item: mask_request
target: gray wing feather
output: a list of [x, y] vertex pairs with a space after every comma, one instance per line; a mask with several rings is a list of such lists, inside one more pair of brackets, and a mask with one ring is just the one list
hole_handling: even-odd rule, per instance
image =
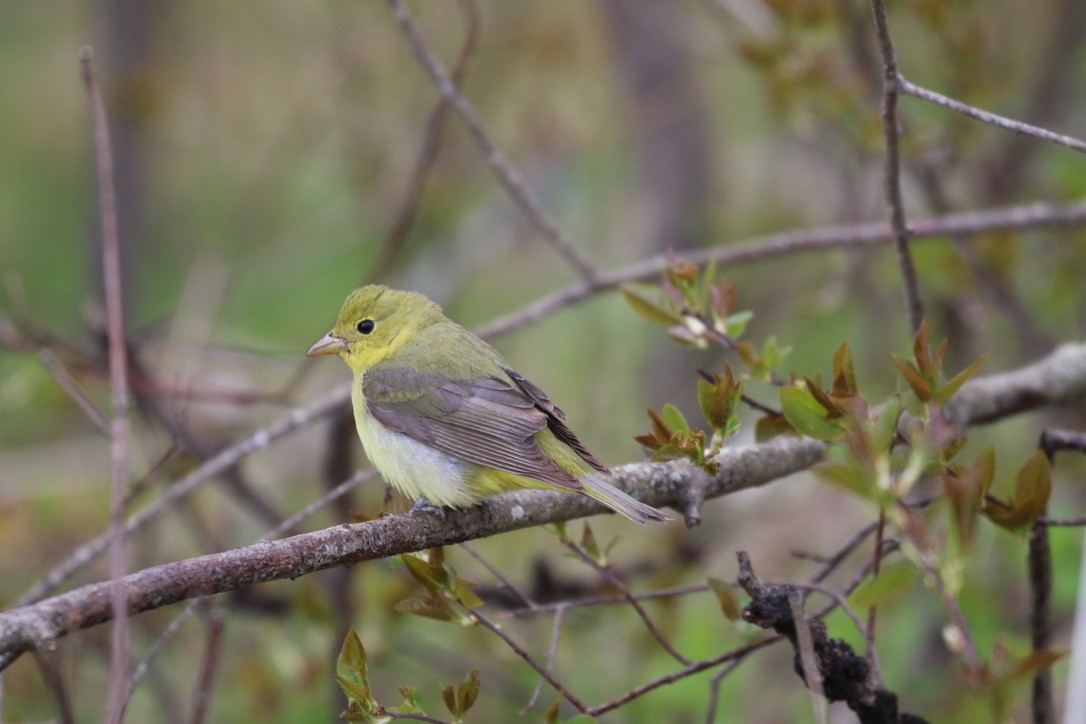
[[[535, 433], [552, 426], [550, 421], [558, 419], [514, 378], [516, 384], [494, 377], [455, 381], [400, 368], [374, 368], [364, 373], [362, 391], [370, 414], [385, 426], [448, 454], [480, 464], [578, 491], [583, 487], [577, 477], [557, 466], [543, 451], [534, 438]], [[577, 441], [576, 451], [583, 456], [588, 452]], [[598, 463], [589, 455], [585, 459], [595, 467]], [[542, 395], [542, 399], [554, 410], [558, 409]]]
[[548, 427], [556, 437], [571, 448], [583, 459], [599, 472], [609, 475], [611, 471], [599, 461], [580, 441], [569, 427], [564, 422], [566, 415], [541, 389], [514, 371], [507, 369], [505, 371], [513, 381], [529, 398], [533, 400], [536, 406], [546, 412], [548, 416]]

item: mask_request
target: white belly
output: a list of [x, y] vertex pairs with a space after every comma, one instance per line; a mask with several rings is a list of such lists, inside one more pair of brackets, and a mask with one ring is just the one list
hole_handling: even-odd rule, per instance
[[433, 505], [445, 507], [465, 507], [475, 504], [482, 496], [468, 488], [465, 478], [476, 471], [478, 466], [432, 448], [404, 434], [385, 428], [366, 411], [364, 402], [356, 398], [355, 416], [358, 433], [369, 460], [387, 481], [410, 499], [427, 498]]

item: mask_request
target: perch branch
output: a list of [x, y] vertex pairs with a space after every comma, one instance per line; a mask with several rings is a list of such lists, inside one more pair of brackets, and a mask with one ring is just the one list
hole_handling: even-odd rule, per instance
[[[484, 504], [465, 510], [448, 512], [443, 520], [431, 515], [395, 515], [368, 522], [341, 526], [166, 564], [131, 573], [123, 579], [130, 612], [144, 611], [186, 599], [224, 592], [267, 581], [292, 578], [336, 566], [346, 565], [606, 512], [603, 506], [585, 497], [545, 491], [521, 491], [488, 499]], [[820, 442], [792, 437], [781, 437], [762, 444], [726, 449], [717, 458], [721, 471], [713, 476], [685, 461], [631, 463], [614, 469], [614, 483], [652, 506], [678, 505], [690, 486], [702, 486], [706, 500], [761, 485], [805, 469], [821, 458], [824, 448]], [[952, 402], [955, 422], [962, 425], [991, 420], [1030, 408], [1058, 404], [1086, 396], [1086, 343], [1064, 345], [1044, 359], [1019, 370], [977, 379], [966, 384]], [[95, 583], [29, 606], [0, 613], [0, 665], [6, 665], [25, 650], [54, 646], [58, 637], [110, 620], [109, 583]], [[1005, 391], [1036, 388], [1025, 404], [1021, 395]], [[1077, 370], [1078, 378], [1072, 380], [1070, 371]]]

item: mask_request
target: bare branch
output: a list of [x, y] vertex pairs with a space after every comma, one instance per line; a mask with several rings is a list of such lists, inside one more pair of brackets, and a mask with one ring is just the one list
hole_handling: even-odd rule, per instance
[[595, 268], [551, 218], [540, 202], [525, 184], [520, 174], [508, 161], [503, 153], [494, 144], [470, 102], [463, 95], [434, 52], [426, 43], [405, 4], [402, 0], [387, 0], [393, 17], [407, 38], [412, 50], [445, 99], [460, 116], [497, 178], [514, 202], [544, 237], [579, 273], [583, 280], [591, 281], [596, 273]]
[[57, 383], [72, 399], [97, 429], [108, 437], [112, 434], [110, 421], [106, 416], [81, 388], [65, 367], [53, 350], [47, 347], [42, 347], [38, 352], [38, 357], [42, 364]]
[[[804, 253], [840, 248], [856, 249], [882, 245], [893, 241], [894, 233], [889, 224], [878, 222], [864, 223], [788, 231], [689, 252], [683, 258], [700, 265], [715, 260], [721, 268]], [[1058, 207], [1041, 203], [943, 215], [913, 220], [911, 226], [910, 243], [952, 235], [967, 237], [999, 231], [1083, 226], [1086, 222], [1086, 200]], [[585, 298], [628, 282], [654, 278], [672, 263], [665, 255], [656, 255], [623, 268], [601, 274], [591, 282], [579, 281], [540, 299], [525, 307], [491, 322], [476, 331], [481, 337], [493, 338], [538, 321]]]
[[106, 721], [120, 723], [129, 661], [129, 633], [127, 621], [125, 596], [119, 582], [127, 568], [123, 532], [127, 476], [129, 396], [128, 398], [127, 360], [121, 279], [121, 268], [111, 143], [105, 109], [94, 73], [91, 48], [85, 46], [80, 53], [81, 72], [90, 115], [96, 158], [103, 286], [106, 312], [110, 385], [113, 413], [110, 426], [111, 444], [110, 573], [115, 582], [113, 594], [111, 657]]
[[798, 590], [792, 589], [789, 594], [788, 599], [796, 632], [797, 642], [796, 646], [802, 665], [803, 675], [812, 699], [811, 705], [815, 716], [815, 721], [824, 724], [827, 720], [827, 715], [822, 684], [822, 678], [814, 648], [814, 643], [803, 607], [804, 598]]
[[[346, 565], [605, 512], [605, 507], [585, 497], [545, 491], [520, 491], [491, 498], [471, 509], [448, 512], [443, 520], [429, 515], [396, 515], [353, 525], [344, 525], [215, 554], [169, 563], [127, 575], [123, 580], [130, 612], [145, 611], [189, 598], [214, 594], [273, 580], [291, 578], [335, 566]], [[702, 486], [707, 499], [758, 486], [806, 468], [821, 458], [824, 448], [822, 442], [782, 436], [763, 444], [726, 449], [715, 459], [721, 470], [715, 477], [685, 461], [635, 463], [615, 468], [613, 483], [652, 506], [680, 504], [688, 486]], [[1020, 370], [977, 379], [966, 384], [951, 402], [957, 424], [965, 425], [1045, 405], [1058, 404], [1086, 395], [1086, 344], [1065, 345], [1046, 358]], [[110, 620], [109, 583], [92, 584], [36, 604], [0, 613], [0, 669], [22, 651], [53, 645], [60, 636]], [[1023, 401], [1021, 394], [1005, 394], [1005, 390], [1016, 390], [1037, 385], [1039, 391]], [[283, 435], [291, 428], [281, 422], [276, 432]], [[1078, 370], [1078, 380], [1071, 379], [1070, 370]]]
[[900, 166], [900, 150], [897, 111], [897, 61], [888, 26], [884, 0], [870, 0], [874, 18], [883, 71], [882, 119], [886, 148], [884, 175], [884, 187], [887, 203], [890, 209], [894, 243], [902, 276], [905, 295], [905, 305], [910, 328], [913, 334], [919, 329], [924, 317], [919, 291], [919, 284], [909, 245], [910, 232], [907, 226], [901, 189]]
[[584, 562], [595, 570], [597, 574], [604, 578], [621, 592], [626, 601], [633, 607], [649, 632], [657, 641], [665, 651], [683, 665], [690, 665], [692, 662], [675, 648], [654, 623], [638, 600], [615, 574], [601, 565], [579, 546], [567, 540], [565, 545]]
[[[442, 134], [450, 105], [444, 95], [432, 110], [427, 125], [422, 146], [408, 185], [407, 191], [390, 230], [376, 254], [369, 276], [376, 280], [382, 279], [394, 265], [401, 253], [416, 218], [426, 184], [440, 151]], [[467, 24], [464, 40], [450, 79], [453, 84], [459, 86], [477, 46], [479, 30], [479, 11], [475, 0], [459, 0], [459, 5]]]
[[[292, 413], [268, 427], [257, 431], [240, 442], [214, 455], [196, 469], [170, 486], [161, 498], [128, 519], [123, 530], [124, 537], [130, 536], [167, 512], [180, 500], [209, 480], [230, 468], [251, 453], [266, 447], [275, 440], [297, 430], [314, 420], [328, 414], [348, 398], [349, 386], [331, 392], [305, 407], [295, 408]], [[107, 533], [97, 537], [79, 547], [62, 563], [50, 571], [17, 600], [16, 605], [22, 605], [36, 601], [106, 550], [111, 536]]]
[[518, 644], [498, 625], [490, 621], [476, 610], [471, 610], [470, 614], [471, 618], [503, 640], [512, 650], [534, 669], [549, 683], [553, 686], [558, 693], [576, 707], [578, 711], [584, 713], [588, 711], [584, 703], [566, 689], [564, 685], [550, 672], [549, 667], [540, 664]]
[[[561, 607], [556, 609], [553, 617], [552, 626], [551, 638], [548, 650], [545, 668], [549, 672], [553, 667], [554, 661], [557, 650], [563, 617], [566, 609]], [[542, 691], [545, 680], [541, 678], [537, 683], [525, 706], [524, 706], [520, 712], [521, 716], [534, 708]]]
[[894, 76], [894, 85], [897, 92], [919, 98], [950, 109], [967, 116], [1011, 131], [1017, 134], [1025, 134], [1061, 145], [1086, 154], [1086, 142], [1073, 137], [1053, 132], [1046, 129], [1010, 119], [997, 114], [982, 110], [912, 83], [899, 73]]

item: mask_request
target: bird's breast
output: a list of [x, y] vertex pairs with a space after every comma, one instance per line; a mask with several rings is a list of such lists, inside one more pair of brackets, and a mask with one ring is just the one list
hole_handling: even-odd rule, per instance
[[368, 458], [388, 483], [413, 500], [424, 497], [434, 505], [448, 507], [465, 507], [476, 503], [482, 496], [468, 486], [469, 479], [476, 473], [479, 466], [437, 450], [407, 435], [386, 427], [370, 414], [361, 391], [362, 375], [358, 375], [352, 396], [357, 431]]

